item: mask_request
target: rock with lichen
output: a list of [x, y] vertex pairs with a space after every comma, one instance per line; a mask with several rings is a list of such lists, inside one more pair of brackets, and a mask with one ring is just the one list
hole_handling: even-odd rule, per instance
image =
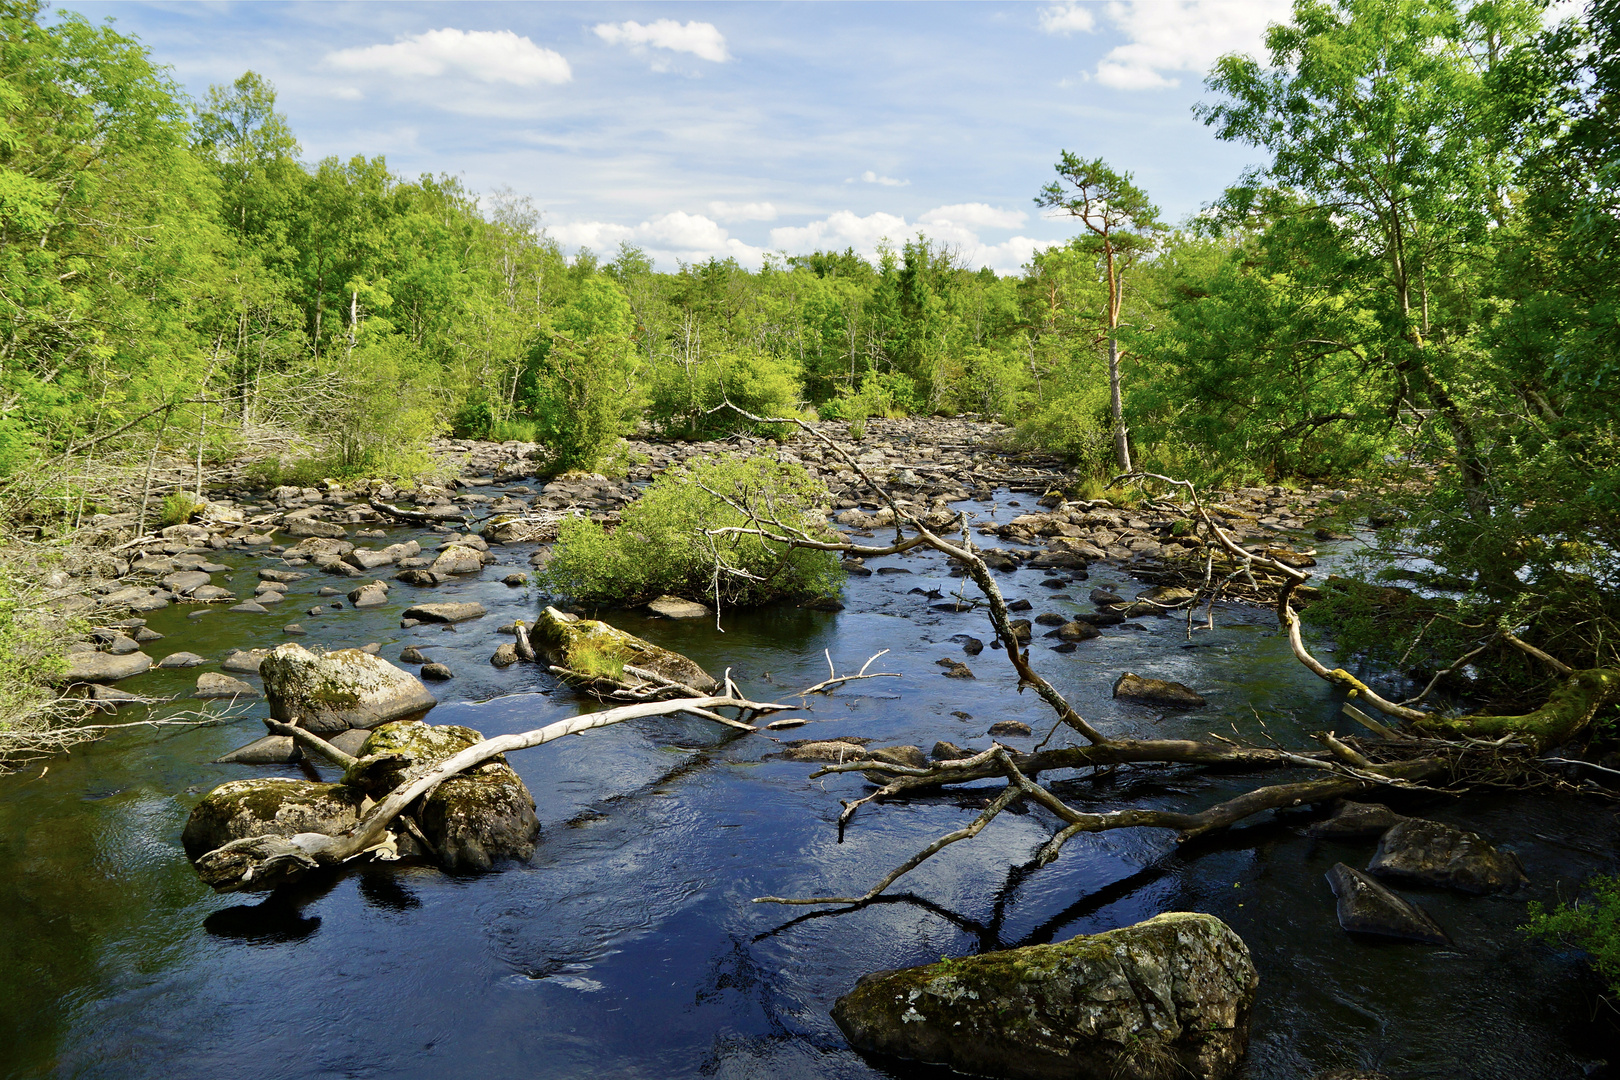
[[[718, 686], [717, 681], [692, 660], [678, 653], [662, 648], [601, 621], [585, 619], [546, 606], [529, 632], [529, 639], [534, 649], [547, 663], [568, 669], [592, 681], [626, 681], [625, 665], [647, 671], [707, 694]], [[631, 676], [627, 681], [640, 681]]]
[[831, 1016], [857, 1050], [947, 1066], [968, 1074], [1032, 1080], [1109, 1080], [1122, 1076], [1153, 1080], [1181, 1077], [1220, 1080], [1233, 1074], [1246, 1049], [1251, 1008], [1259, 981], [1247, 947], [1235, 933], [1215, 916], [1177, 911], [1109, 932], [867, 976], [835, 1005]]
[[318, 734], [337, 732], [352, 728], [367, 728], [429, 710], [438, 702], [419, 679], [377, 656], [352, 648], [316, 654], [293, 642], [279, 646], [264, 657], [259, 670], [272, 717], [286, 723], [296, 723]]

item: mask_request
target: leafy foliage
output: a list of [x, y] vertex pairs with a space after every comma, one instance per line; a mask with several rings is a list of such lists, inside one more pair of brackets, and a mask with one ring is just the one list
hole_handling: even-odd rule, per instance
[[798, 465], [732, 456], [670, 470], [658, 478], [641, 498], [625, 508], [620, 525], [611, 532], [587, 518], [565, 520], [551, 560], [537, 578], [543, 588], [585, 604], [633, 605], [667, 593], [738, 607], [835, 593], [843, 576], [833, 553], [783, 546], [743, 532], [714, 536], [713, 529], [754, 527], [752, 520], [722, 500], [719, 495], [812, 533], [826, 528], [816, 524], [811, 514], [826, 492]]
[[1577, 948], [1587, 953], [1595, 970], [1606, 980], [1612, 993], [1620, 995], [1620, 878], [1599, 875], [1587, 882], [1586, 894], [1577, 900], [1562, 904], [1549, 911], [1536, 901], [1529, 904], [1529, 920], [1525, 929], [1530, 935], [1555, 945]]

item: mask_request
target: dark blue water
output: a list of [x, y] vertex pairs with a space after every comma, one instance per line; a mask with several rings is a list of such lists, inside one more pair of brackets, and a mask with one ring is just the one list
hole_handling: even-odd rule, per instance
[[[535, 797], [544, 832], [532, 863], [473, 878], [396, 865], [353, 870], [271, 897], [215, 895], [198, 882], [179, 849], [180, 828], [201, 794], [222, 781], [266, 772], [208, 762], [261, 733], [262, 703], [219, 727], [126, 732], [0, 782], [0, 1074], [18, 1077], [871, 1077], [891, 1074], [848, 1049], [827, 1012], [864, 972], [1113, 928], [1171, 909], [1211, 911], [1249, 942], [1263, 979], [1246, 1076], [1282, 1080], [1329, 1068], [1376, 1063], [1393, 1077], [1574, 1078], [1612, 1050], [1593, 1014], [1596, 986], [1575, 958], [1526, 943], [1516, 932], [1528, 899], [1567, 895], [1592, 871], [1616, 866], [1613, 807], [1574, 799], [1484, 796], [1403, 804], [1402, 809], [1468, 825], [1519, 851], [1534, 883], [1525, 895], [1488, 899], [1414, 893], [1460, 944], [1454, 950], [1353, 940], [1339, 930], [1323, 872], [1336, 861], [1364, 864], [1373, 845], [1314, 843], [1273, 817], [1182, 847], [1160, 832], [1128, 830], [1074, 840], [1055, 864], [1032, 874], [1016, 869], [1056, 826], [1044, 812], [1010, 813], [899, 882], [893, 899], [850, 912], [752, 905], [755, 895], [856, 894], [929, 840], [970, 820], [985, 792], [967, 791], [862, 811], [840, 845], [834, 824], [840, 801], [869, 791], [858, 775], [808, 779], [815, 766], [772, 760], [778, 742], [680, 718], [621, 725], [511, 756]], [[734, 676], [751, 695], [769, 699], [826, 677], [825, 648], [842, 672], [889, 648], [873, 668], [903, 673], [812, 701], [792, 739], [855, 734], [888, 743], [986, 745], [991, 722], [1019, 718], [1037, 729], [1035, 738], [1003, 740], [1027, 749], [1051, 728], [1049, 715], [992, 654], [966, 658], [952, 635], [991, 636], [983, 615], [935, 613], [911, 588], [959, 588], [935, 555], [875, 560], [913, 572], [851, 580], [842, 614], [773, 610], [727, 615], [724, 628], [616, 615], [616, 623]], [[1035, 662], [1102, 729], [1148, 736], [1268, 731], [1299, 746], [1311, 729], [1350, 730], [1330, 690], [1291, 660], [1267, 613], [1231, 608], [1189, 642], [1181, 619], [1138, 619], [1062, 656], [1036, 636]], [[279, 627], [296, 619], [312, 631], [305, 643], [416, 645], [456, 671], [430, 720], [471, 725], [489, 735], [537, 727], [586, 707], [533, 666], [490, 667], [499, 624], [531, 613], [539, 598], [497, 580], [526, 563], [528, 548], [495, 548], [505, 561], [474, 580], [427, 591], [396, 584], [389, 608], [304, 616], [325, 576], [316, 573], [268, 615], [153, 613], [154, 657], [184, 649], [208, 655], [286, 640]], [[1171, 768], [1060, 783], [1076, 804], [1199, 807], [1232, 795], [1247, 781]], [[1113, 701], [1108, 689], [1122, 670], [1190, 682], [1212, 701], [1208, 710], [1182, 715]], [[1140, 586], [1099, 567], [1055, 596], [1035, 570], [1003, 575], [1009, 598], [1028, 597], [1039, 611], [1084, 608], [1093, 585]], [[453, 629], [397, 627], [399, 609], [431, 592], [435, 599], [481, 599], [491, 615]], [[141, 692], [186, 693], [200, 670], [153, 673], [122, 685]], [[935, 659], [965, 658], [977, 680], [944, 679]], [[245, 594], [260, 562], [230, 553]]]

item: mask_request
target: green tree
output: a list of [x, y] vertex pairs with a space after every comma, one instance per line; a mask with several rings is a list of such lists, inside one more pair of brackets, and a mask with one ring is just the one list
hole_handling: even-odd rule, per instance
[[1132, 266], [1151, 252], [1163, 227], [1158, 220], [1158, 210], [1128, 174], [1111, 169], [1101, 158], [1085, 160], [1065, 150], [1055, 168], [1060, 178], [1044, 187], [1034, 201], [1043, 208], [1058, 210], [1077, 219], [1090, 235], [1082, 245], [1099, 256], [1107, 290], [1103, 321], [1107, 337], [1107, 360], [1116, 462], [1122, 473], [1132, 469], [1128, 431], [1125, 423], [1121, 384], [1119, 332], [1125, 276]]

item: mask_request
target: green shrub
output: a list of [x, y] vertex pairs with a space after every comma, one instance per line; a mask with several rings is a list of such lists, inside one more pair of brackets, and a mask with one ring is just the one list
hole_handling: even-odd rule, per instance
[[1560, 905], [1550, 912], [1534, 901], [1529, 906], [1529, 922], [1524, 928], [1527, 933], [1551, 944], [1577, 948], [1587, 953], [1594, 968], [1607, 982], [1612, 993], [1620, 995], [1620, 878], [1599, 875], [1587, 882], [1587, 895], [1572, 902]]
[[752, 525], [747, 517], [709, 493], [704, 487], [813, 533], [826, 530], [810, 517], [825, 496], [825, 489], [800, 466], [763, 459], [728, 456], [664, 472], [641, 498], [624, 509], [621, 523], [613, 533], [585, 518], [565, 520], [551, 561], [538, 575], [542, 589], [583, 603], [631, 605], [667, 593], [738, 607], [837, 592], [842, 571], [833, 553], [788, 547], [748, 535], [705, 536], [705, 530]]
[[187, 522], [202, 506], [189, 492], [178, 491], [170, 494], [164, 500], [160, 516], [160, 525], [169, 526]]
[[648, 420], [663, 431], [693, 439], [714, 437], [742, 430], [768, 435], [777, 434], [776, 425], [754, 425], [730, 410], [712, 411], [725, 400], [756, 416], [795, 416], [802, 389], [796, 364], [754, 351], [713, 350], [690, 365], [672, 360], [658, 364], [650, 374]]
[[1058, 390], [1044, 401], [1032, 406], [1025, 418], [1016, 424], [1018, 440], [1023, 444], [1063, 455], [1083, 471], [1098, 475], [1109, 471], [1113, 464], [1113, 446], [1108, 408], [1108, 388], [1105, 382], [1099, 381], [1090, 385], [1080, 384]]

